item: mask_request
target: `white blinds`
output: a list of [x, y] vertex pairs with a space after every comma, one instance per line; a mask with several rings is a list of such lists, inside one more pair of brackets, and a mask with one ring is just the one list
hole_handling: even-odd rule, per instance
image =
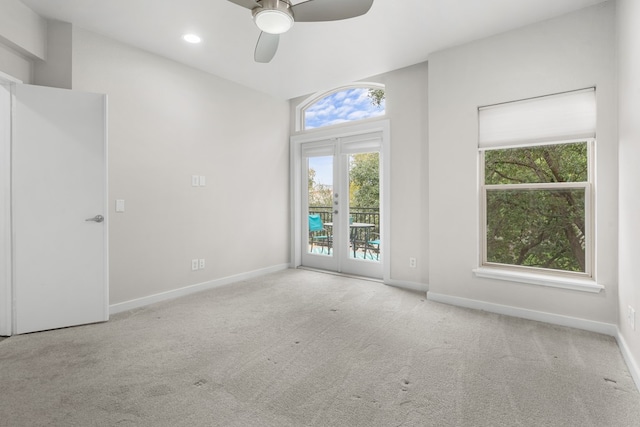
[[301, 150], [303, 158], [304, 157], [329, 156], [333, 156], [335, 153], [335, 141], [329, 140], [323, 141], [316, 141], [309, 143], [305, 143], [301, 145]]
[[382, 132], [370, 132], [336, 138], [336, 139], [316, 141], [302, 144], [302, 157], [327, 156], [334, 156], [338, 145], [340, 154], [348, 154], [379, 151], [382, 146]]
[[366, 133], [340, 138], [341, 148], [341, 154], [350, 154], [375, 151], [381, 150], [382, 142], [382, 132], [372, 132], [370, 133]]
[[493, 148], [583, 138], [594, 138], [596, 130], [596, 105], [595, 88], [582, 90], [486, 107], [479, 108], [479, 148]]

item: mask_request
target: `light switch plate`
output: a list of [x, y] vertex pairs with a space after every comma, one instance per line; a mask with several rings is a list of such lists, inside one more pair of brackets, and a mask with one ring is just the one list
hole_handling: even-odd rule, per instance
[[199, 186], [200, 184], [200, 177], [197, 175], [192, 175], [192, 186], [195, 187]]
[[199, 187], [200, 185], [202, 187], [206, 185], [206, 177], [204, 176], [199, 176]]
[[119, 213], [125, 212], [125, 200], [123, 199], [118, 199], [116, 200], [115, 211]]

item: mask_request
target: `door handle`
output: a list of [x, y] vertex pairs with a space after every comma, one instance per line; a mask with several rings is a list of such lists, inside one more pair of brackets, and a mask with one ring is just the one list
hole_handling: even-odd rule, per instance
[[104, 221], [104, 217], [101, 215], [96, 215], [95, 217], [86, 219], [85, 221], [93, 221], [99, 223], [103, 222]]

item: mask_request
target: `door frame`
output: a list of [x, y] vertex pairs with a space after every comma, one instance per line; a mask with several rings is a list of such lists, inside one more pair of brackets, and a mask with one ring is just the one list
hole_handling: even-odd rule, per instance
[[382, 259], [383, 282], [388, 284], [390, 277], [390, 260], [391, 256], [390, 235], [390, 167], [390, 123], [388, 119], [384, 119], [355, 124], [340, 125], [327, 129], [310, 130], [290, 137], [290, 191], [291, 239], [290, 243], [291, 251], [290, 268], [296, 268], [302, 265], [302, 191], [300, 175], [301, 165], [301, 147], [302, 143], [314, 142], [331, 139], [335, 139], [376, 132], [382, 132], [382, 140], [380, 169], [381, 181], [381, 202], [382, 206], [381, 219], [381, 237], [384, 244], [384, 255]]
[[12, 239], [11, 216], [11, 149], [13, 94], [13, 88], [16, 83], [23, 83], [7, 74], [0, 72], [0, 182], [0, 209], [1, 213], [0, 230], [0, 336], [8, 336], [12, 335], [13, 319], [13, 299], [12, 270]]
[[[14, 131], [13, 123], [15, 107], [15, 97], [16, 85], [23, 82], [0, 71], [0, 155], [0, 218], [0, 336], [10, 336], [16, 333], [16, 288], [15, 277], [14, 230], [13, 225], [14, 211], [13, 198], [14, 194], [13, 181], [13, 152], [12, 148]], [[103, 200], [103, 215], [105, 219], [103, 226], [103, 279], [104, 283], [103, 298], [105, 302], [102, 314], [104, 320], [108, 320], [109, 316], [109, 237], [108, 192], [108, 112], [107, 97], [103, 96], [104, 123], [103, 148], [104, 167], [103, 186], [104, 195]]]

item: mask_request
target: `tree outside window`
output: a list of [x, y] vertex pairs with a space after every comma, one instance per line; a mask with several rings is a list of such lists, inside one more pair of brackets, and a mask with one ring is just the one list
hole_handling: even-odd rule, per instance
[[484, 181], [482, 189], [485, 202], [485, 237], [484, 262], [488, 263], [558, 270], [568, 272], [589, 273], [590, 239], [589, 221], [590, 217], [590, 203], [589, 142], [558, 144], [486, 150], [482, 152], [484, 163]]

